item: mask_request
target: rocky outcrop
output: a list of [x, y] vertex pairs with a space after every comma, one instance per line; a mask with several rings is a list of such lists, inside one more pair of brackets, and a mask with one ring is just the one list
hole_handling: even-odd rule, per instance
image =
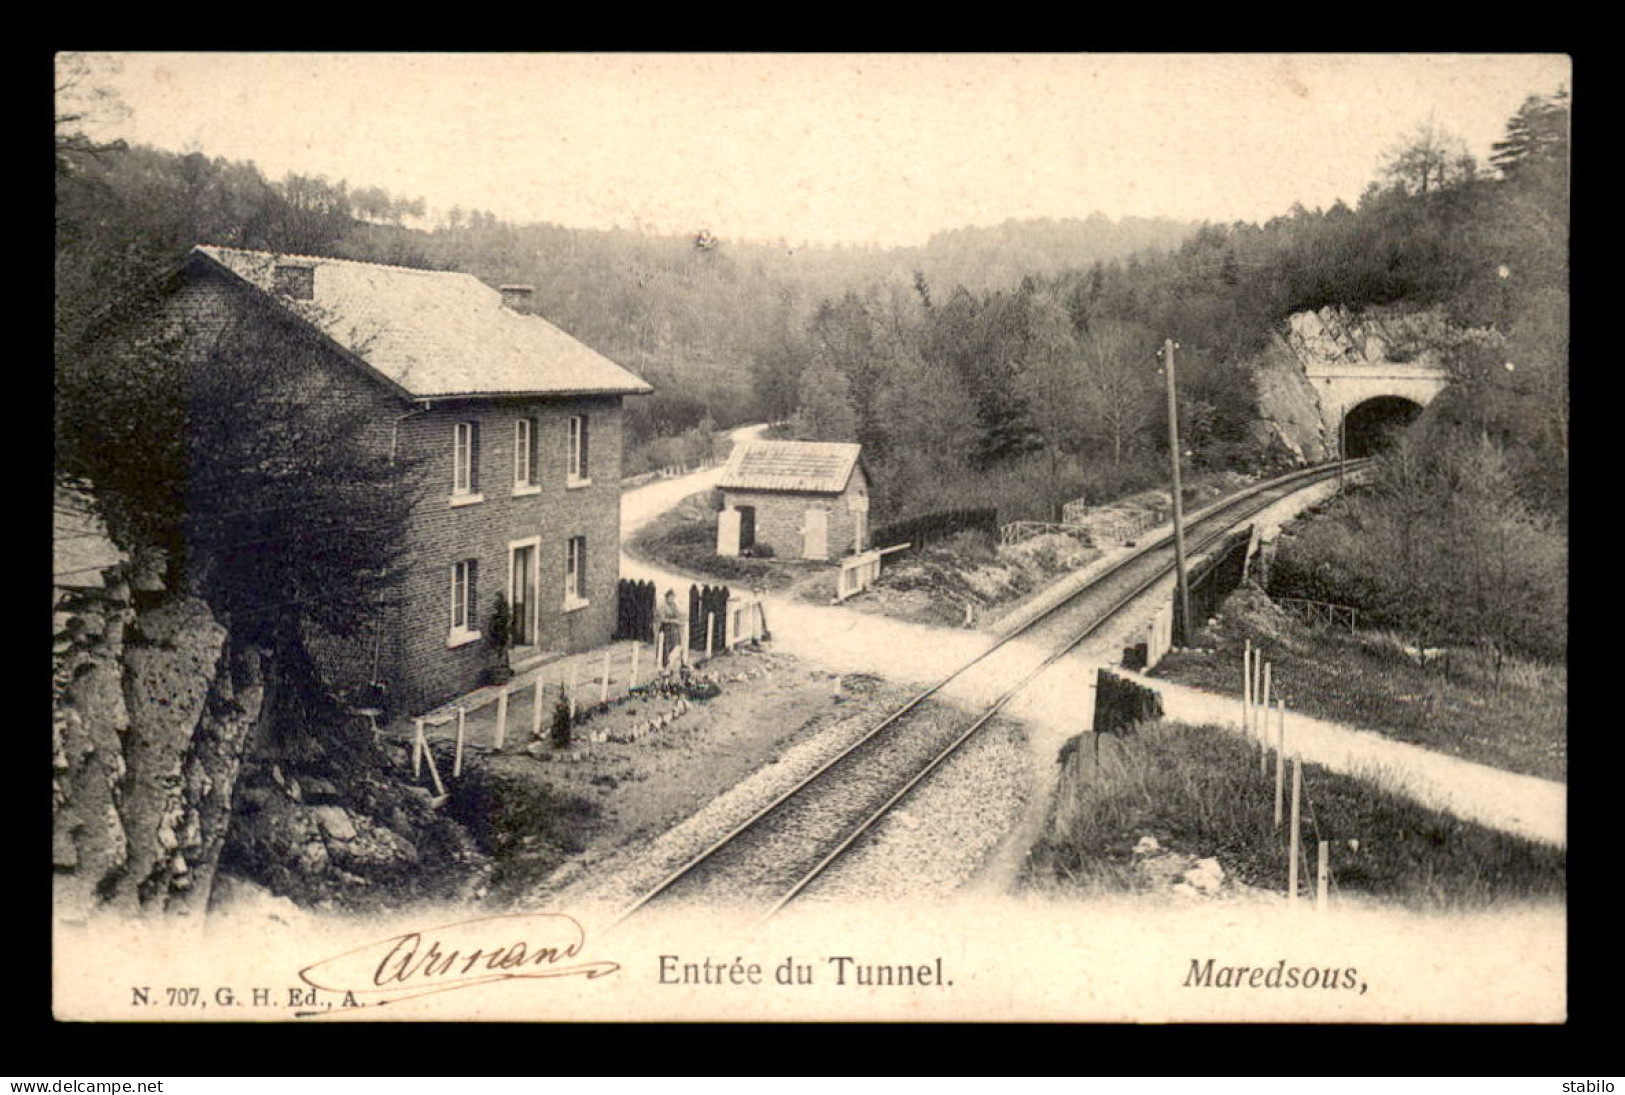
[[1294, 313], [1270, 338], [1268, 345], [1251, 363], [1258, 417], [1249, 426], [1249, 440], [1268, 462], [1283, 466], [1316, 463], [1335, 457], [1337, 422], [1325, 422], [1319, 397], [1307, 374], [1311, 369], [1345, 365], [1396, 365], [1441, 368], [1445, 350], [1463, 337], [1438, 309], [1411, 311], [1394, 308], [1374, 308], [1359, 312], [1332, 305], [1317, 310]]
[[[313, 908], [375, 909], [419, 897], [456, 898], [478, 883], [485, 861], [462, 826], [441, 814], [424, 790], [406, 784], [407, 758], [373, 742], [370, 730], [338, 712], [288, 734], [270, 728], [276, 697], [297, 686], [269, 652], [236, 644], [205, 602], [189, 595], [164, 597], [129, 566], [110, 567], [104, 585], [71, 591], [58, 605], [54, 657], [52, 842], [58, 912], [71, 918], [97, 908], [132, 914], [199, 914], [210, 907], [222, 872], [230, 872], [238, 890], [270, 893]], [[320, 703], [302, 708], [284, 703], [281, 710], [329, 710]]]
[[[249, 761], [239, 781], [239, 805], [220, 862], [237, 890], [241, 879], [308, 909], [378, 912], [420, 900], [458, 901], [471, 897], [485, 880], [489, 863], [465, 828], [442, 812], [443, 801], [397, 778], [409, 764], [404, 754], [354, 739], [347, 747], [295, 768], [262, 756]], [[356, 731], [335, 727], [330, 733], [358, 737]]]
[[180, 596], [139, 614], [133, 606], [129, 573], [114, 567], [104, 588], [79, 590], [61, 604], [54, 664], [53, 755], [53, 854], [59, 903], [66, 910], [84, 910], [94, 905], [129, 911], [183, 912], [201, 909], [207, 902], [232, 806], [232, 793], [249, 733], [260, 715], [264, 690], [258, 651], [228, 649], [227, 632], [201, 600]]
[[1262, 454], [1268, 465], [1293, 466], [1323, 462], [1331, 457], [1318, 397], [1301, 366], [1282, 341], [1277, 339], [1255, 360], [1252, 371], [1259, 416], [1248, 427], [1249, 440]]

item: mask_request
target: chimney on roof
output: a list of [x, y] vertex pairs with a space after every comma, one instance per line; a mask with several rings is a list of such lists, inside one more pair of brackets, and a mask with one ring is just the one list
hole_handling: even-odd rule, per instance
[[500, 287], [501, 301], [503, 308], [514, 311], [519, 311], [521, 305], [528, 305], [534, 290], [532, 285], [505, 285]]
[[277, 294], [298, 300], [314, 300], [314, 279], [315, 263], [280, 260], [274, 268], [274, 288]]

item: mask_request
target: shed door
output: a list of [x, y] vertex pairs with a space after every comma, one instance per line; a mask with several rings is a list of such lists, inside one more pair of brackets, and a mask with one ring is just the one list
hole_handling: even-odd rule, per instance
[[741, 550], [747, 549], [755, 546], [755, 533], [756, 511], [754, 506], [742, 506], [737, 507], [740, 522], [738, 543]]
[[828, 556], [827, 534], [828, 530], [828, 514], [826, 510], [819, 508], [806, 509], [803, 528], [804, 540], [803, 558], [826, 560]]
[[717, 554], [721, 556], [737, 556], [742, 546], [740, 513], [736, 510], [727, 509], [720, 512], [718, 516]]

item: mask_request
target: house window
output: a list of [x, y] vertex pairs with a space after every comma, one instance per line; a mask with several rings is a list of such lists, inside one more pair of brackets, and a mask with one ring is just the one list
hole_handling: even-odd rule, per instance
[[571, 537], [567, 542], [566, 576], [565, 589], [565, 609], [581, 607], [587, 604], [586, 556], [586, 538], [582, 536]]
[[568, 418], [568, 452], [567, 485], [583, 485], [590, 482], [589, 451], [589, 421], [587, 415], [576, 415]]
[[520, 418], [515, 423], [514, 491], [518, 493], [528, 492], [538, 488], [537, 437], [536, 420], [532, 418]]
[[451, 568], [450, 591], [450, 628], [447, 646], [456, 646], [479, 638], [480, 634], [474, 623], [474, 615], [477, 604], [477, 561], [471, 558], [454, 563]]
[[479, 422], [465, 421], [454, 424], [452, 501], [454, 505], [480, 501], [479, 486], [479, 461], [480, 439]]

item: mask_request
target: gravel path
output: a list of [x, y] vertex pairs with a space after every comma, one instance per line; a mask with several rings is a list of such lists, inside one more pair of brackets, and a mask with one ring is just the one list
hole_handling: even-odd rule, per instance
[[[1295, 747], [1304, 759], [1343, 773], [1367, 778], [1417, 801], [1474, 822], [1559, 847], [1566, 847], [1566, 784], [1505, 771], [1371, 733], [1288, 711], [1285, 721], [1288, 751]], [[1138, 674], [1124, 673], [1162, 694], [1165, 713], [1169, 718], [1195, 725], [1215, 724], [1240, 733], [1240, 697], [1221, 696]]]
[[977, 874], [1026, 809], [1034, 782], [1034, 762], [1023, 725], [1001, 718], [989, 724], [940, 767], [798, 899], [795, 909], [815, 912], [830, 903], [859, 904], [890, 900], [906, 894], [911, 903], [948, 900]]
[[636, 840], [602, 858], [577, 862], [526, 896], [529, 903], [551, 902], [607, 923], [683, 865], [852, 744], [874, 727], [900, 697], [889, 689], [874, 696], [875, 702], [847, 717], [830, 722], [677, 825], [654, 838]]

